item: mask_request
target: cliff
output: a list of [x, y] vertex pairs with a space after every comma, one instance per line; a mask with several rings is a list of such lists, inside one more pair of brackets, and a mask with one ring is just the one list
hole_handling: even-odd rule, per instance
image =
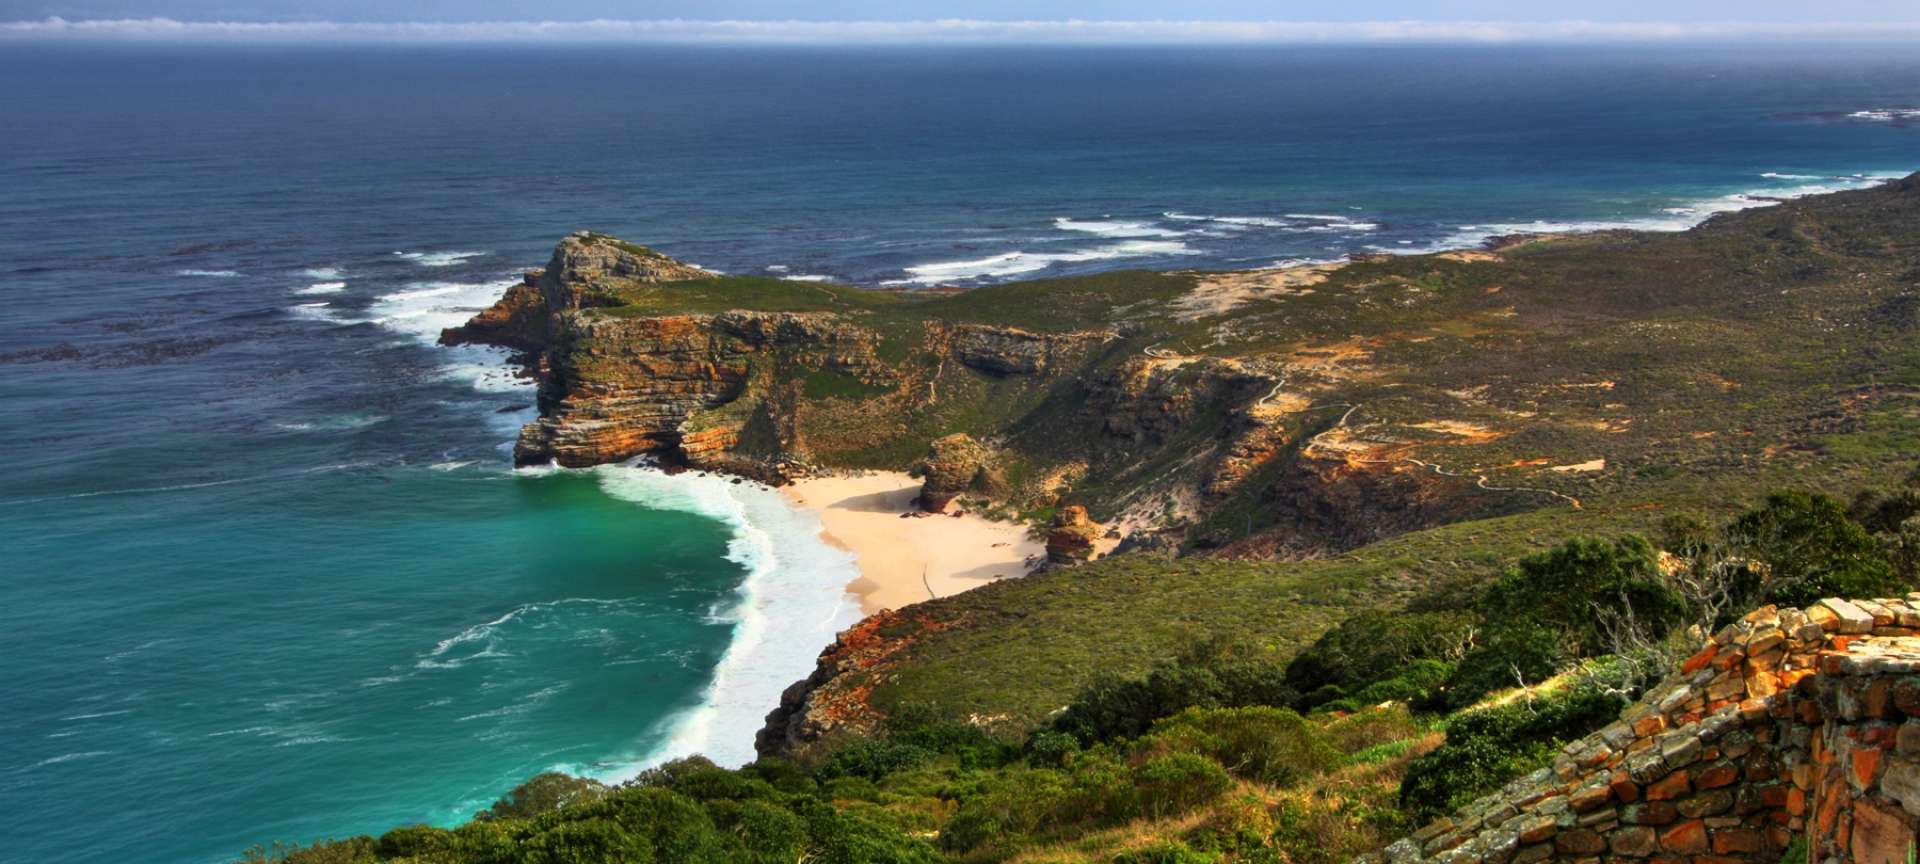
[[[1671, 508], [1729, 507], [1731, 492], [1796, 477], [1848, 483], [1909, 456], [1914, 387], [1920, 184], [1913, 180], [1717, 217], [1691, 232], [1522, 238], [1472, 253], [1371, 257], [1336, 265], [1240, 272], [1124, 272], [930, 293], [714, 275], [601, 235], [575, 235], [491, 309], [443, 337], [514, 346], [541, 377], [540, 418], [521, 432], [517, 461], [585, 465], [642, 455], [776, 481], [819, 468], [923, 469], [925, 505], [936, 509], [963, 495], [1045, 531], [1053, 514], [1083, 507], [1088, 521], [1123, 533], [1125, 554], [932, 603], [888, 626], [901, 647], [858, 667], [830, 661], [788, 701], [801, 710], [819, 700], [882, 717], [902, 703], [936, 700], [966, 714], [1029, 722], [1065, 701], [1099, 668], [1137, 669], [1201, 627], [1239, 629], [1280, 646], [1301, 645], [1353, 607], [1397, 602], [1444, 580], [1478, 578], [1487, 566], [1459, 540], [1518, 552], [1580, 532], [1649, 527]], [[1036, 672], [1013, 646], [1034, 646], [1041, 617], [1048, 644], [1089, 661]], [[1083, 525], [1069, 518], [1058, 543], [1061, 559], [1080, 560]], [[782, 753], [812, 727], [803, 716], [767, 739]], [[1130, 645], [1123, 655], [1082, 646], [1117, 638]]]

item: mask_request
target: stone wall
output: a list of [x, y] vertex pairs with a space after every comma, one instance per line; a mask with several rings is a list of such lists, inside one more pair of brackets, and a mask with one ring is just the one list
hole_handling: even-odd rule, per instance
[[1920, 593], [1901, 600], [1849, 601], [1830, 598], [1804, 610], [1763, 607], [1725, 629], [1615, 722], [1564, 749], [1550, 765], [1362, 860], [1374, 864], [1533, 864], [1544, 861], [1592, 864], [1645, 860], [1651, 864], [1776, 864], [1795, 835], [1807, 836], [1811, 864], [1906, 864], [1920, 810]]

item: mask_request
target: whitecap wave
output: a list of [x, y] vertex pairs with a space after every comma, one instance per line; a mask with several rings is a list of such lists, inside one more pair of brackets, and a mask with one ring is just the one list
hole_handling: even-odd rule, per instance
[[1176, 221], [1193, 222], [1200, 222], [1239, 227], [1283, 228], [1293, 224], [1284, 220], [1270, 217], [1246, 216], [1225, 216], [1189, 214], [1176, 211], [1169, 211], [1162, 214], [1165, 218]]
[[336, 280], [342, 277], [344, 270], [334, 267], [319, 267], [300, 270], [298, 274], [309, 279], [322, 280]]
[[1659, 208], [1656, 215], [1608, 220], [1594, 220], [1510, 222], [1462, 225], [1440, 240], [1422, 247], [1394, 251], [1412, 254], [1478, 246], [1494, 238], [1513, 234], [1588, 233], [1611, 230], [1680, 231], [1691, 229], [1715, 215], [1768, 206], [1803, 197], [1871, 187], [1902, 177], [1900, 173], [1870, 172], [1843, 174], [1806, 174], [1783, 172], [1766, 172], [1760, 177], [1773, 181], [1772, 185]]
[[343, 310], [331, 306], [330, 302], [320, 301], [300, 304], [286, 308], [288, 313], [298, 318], [343, 326], [371, 323], [365, 319], [353, 318], [343, 314]]
[[905, 268], [908, 277], [881, 283], [885, 285], [930, 285], [1006, 277], [1043, 270], [1056, 264], [1143, 257], [1191, 255], [1199, 252], [1181, 241], [1132, 240], [1098, 247], [1060, 252], [1038, 252], [1016, 251], [983, 258], [918, 265]]
[[335, 281], [331, 282], [323, 282], [311, 284], [294, 292], [303, 295], [315, 295], [340, 293], [345, 290], [347, 283], [342, 281]]
[[1892, 122], [1899, 121], [1920, 120], [1920, 108], [1879, 108], [1850, 112], [1846, 116], [1851, 119], [1879, 122]]
[[[463, 324], [475, 314], [493, 304], [517, 279], [474, 283], [432, 282], [409, 283], [404, 290], [379, 296], [368, 309], [373, 324], [404, 334], [425, 345], [437, 345], [442, 330]], [[461, 345], [444, 347], [447, 359], [441, 367], [446, 377], [468, 383], [474, 390], [489, 393], [511, 393], [529, 396], [535, 388], [535, 383], [516, 374], [509, 361], [512, 352], [492, 346]]]
[[132, 708], [79, 714], [59, 718], [64, 721], [74, 721], [96, 719], [126, 715], [134, 712]]
[[1058, 217], [1053, 220], [1054, 227], [1059, 230], [1093, 234], [1098, 236], [1116, 238], [1171, 238], [1185, 236], [1189, 233], [1155, 226], [1146, 222], [1123, 220], [1076, 220], [1069, 217]]
[[35, 768], [59, 764], [71, 761], [101, 756], [110, 755], [112, 751], [84, 751], [65, 754], [41, 760], [30, 767]]
[[733, 636], [698, 707], [678, 715], [667, 724], [662, 742], [635, 764], [595, 766], [588, 772], [607, 780], [624, 780], [653, 764], [698, 752], [722, 765], [741, 765], [755, 758], [752, 743], [766, 712], [790, 683], [811, 673], [818, 650], [860, 617], [857, 603], [844, 589], [857, 575], [852, 555], [825, 543], [817, 515], [790, 506], [777, 491], [753, 484], [737, 484], [719, 476], [669, 475], [650, 467], [632, 463], [591, 469], [608, 495], [647, 507], [695, 513], [727, 523], [734, 533], [727, 557], [747, 570], [732, 608], [718, 611], [734, 624]]
[[403, 252], [397, 251], [392, 254], [426, 267], [445, 267], [460, 263], [468, 259], [490, 254], [485, 251], [421, 251]]
[[787, 275], [782, 275], [778, 278], [787, 281], [821, 283], [832, 281], [833, 277], [827, 275], [813, 274], [789, 274]]
[[243, 275], [239, 271], [224, 270], [182, 269], [176, 272], [181, 276], [219, 278], [231, 278]]

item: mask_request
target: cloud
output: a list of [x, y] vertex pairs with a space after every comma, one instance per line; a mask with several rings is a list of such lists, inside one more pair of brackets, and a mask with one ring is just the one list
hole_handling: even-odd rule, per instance
[[1699, 41], [1920, 41], [1920, 23], [1628, 22], [1561, 21], [1547, 22], [1460, 22], [1404, 21], [1346, 22], [1242, 21], [973, 20], [873, 21], [623, 20], [474, 22], [470, 23], [289, 21], [285, 22], [184, 21], [167, 18], [74, 20], [55, 17], [42, 20], [0, 22], [0, 41], [81, 42], [445, 44], [468, 43], [671, 43], [694, 44], [1039, 44], [1062, 45], [1380, 43], [1446, 42], [1471, 43]]

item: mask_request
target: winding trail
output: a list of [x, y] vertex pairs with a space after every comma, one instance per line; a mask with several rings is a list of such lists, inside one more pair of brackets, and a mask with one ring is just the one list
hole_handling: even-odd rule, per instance
[[[1584, 509], [1579, 499], [1551, 489], [1523, 486], [1494, 486], [1487, 474], [1465, 473], [1450, 471], [1438, 464], [1410, 457], [1403, 457], [1395, 459], [1376, 459], [1347, 457], [1352, 461], [1364, 464], [1410, 464], [1433, 471], [1436, 475], [1461, 479], [1473, 479], [1477, 488], [1487, 491], [1531, 493], [1545, 495], [1565, 502], [1575, 509]], [[1361, 408], [1361, 404], [1353, 404], [1332, 427], [1314, 436], [1314, 440], [1308, 443], [1310, 448], [1320, 436], [1344, 427], [1351, 416]]]

